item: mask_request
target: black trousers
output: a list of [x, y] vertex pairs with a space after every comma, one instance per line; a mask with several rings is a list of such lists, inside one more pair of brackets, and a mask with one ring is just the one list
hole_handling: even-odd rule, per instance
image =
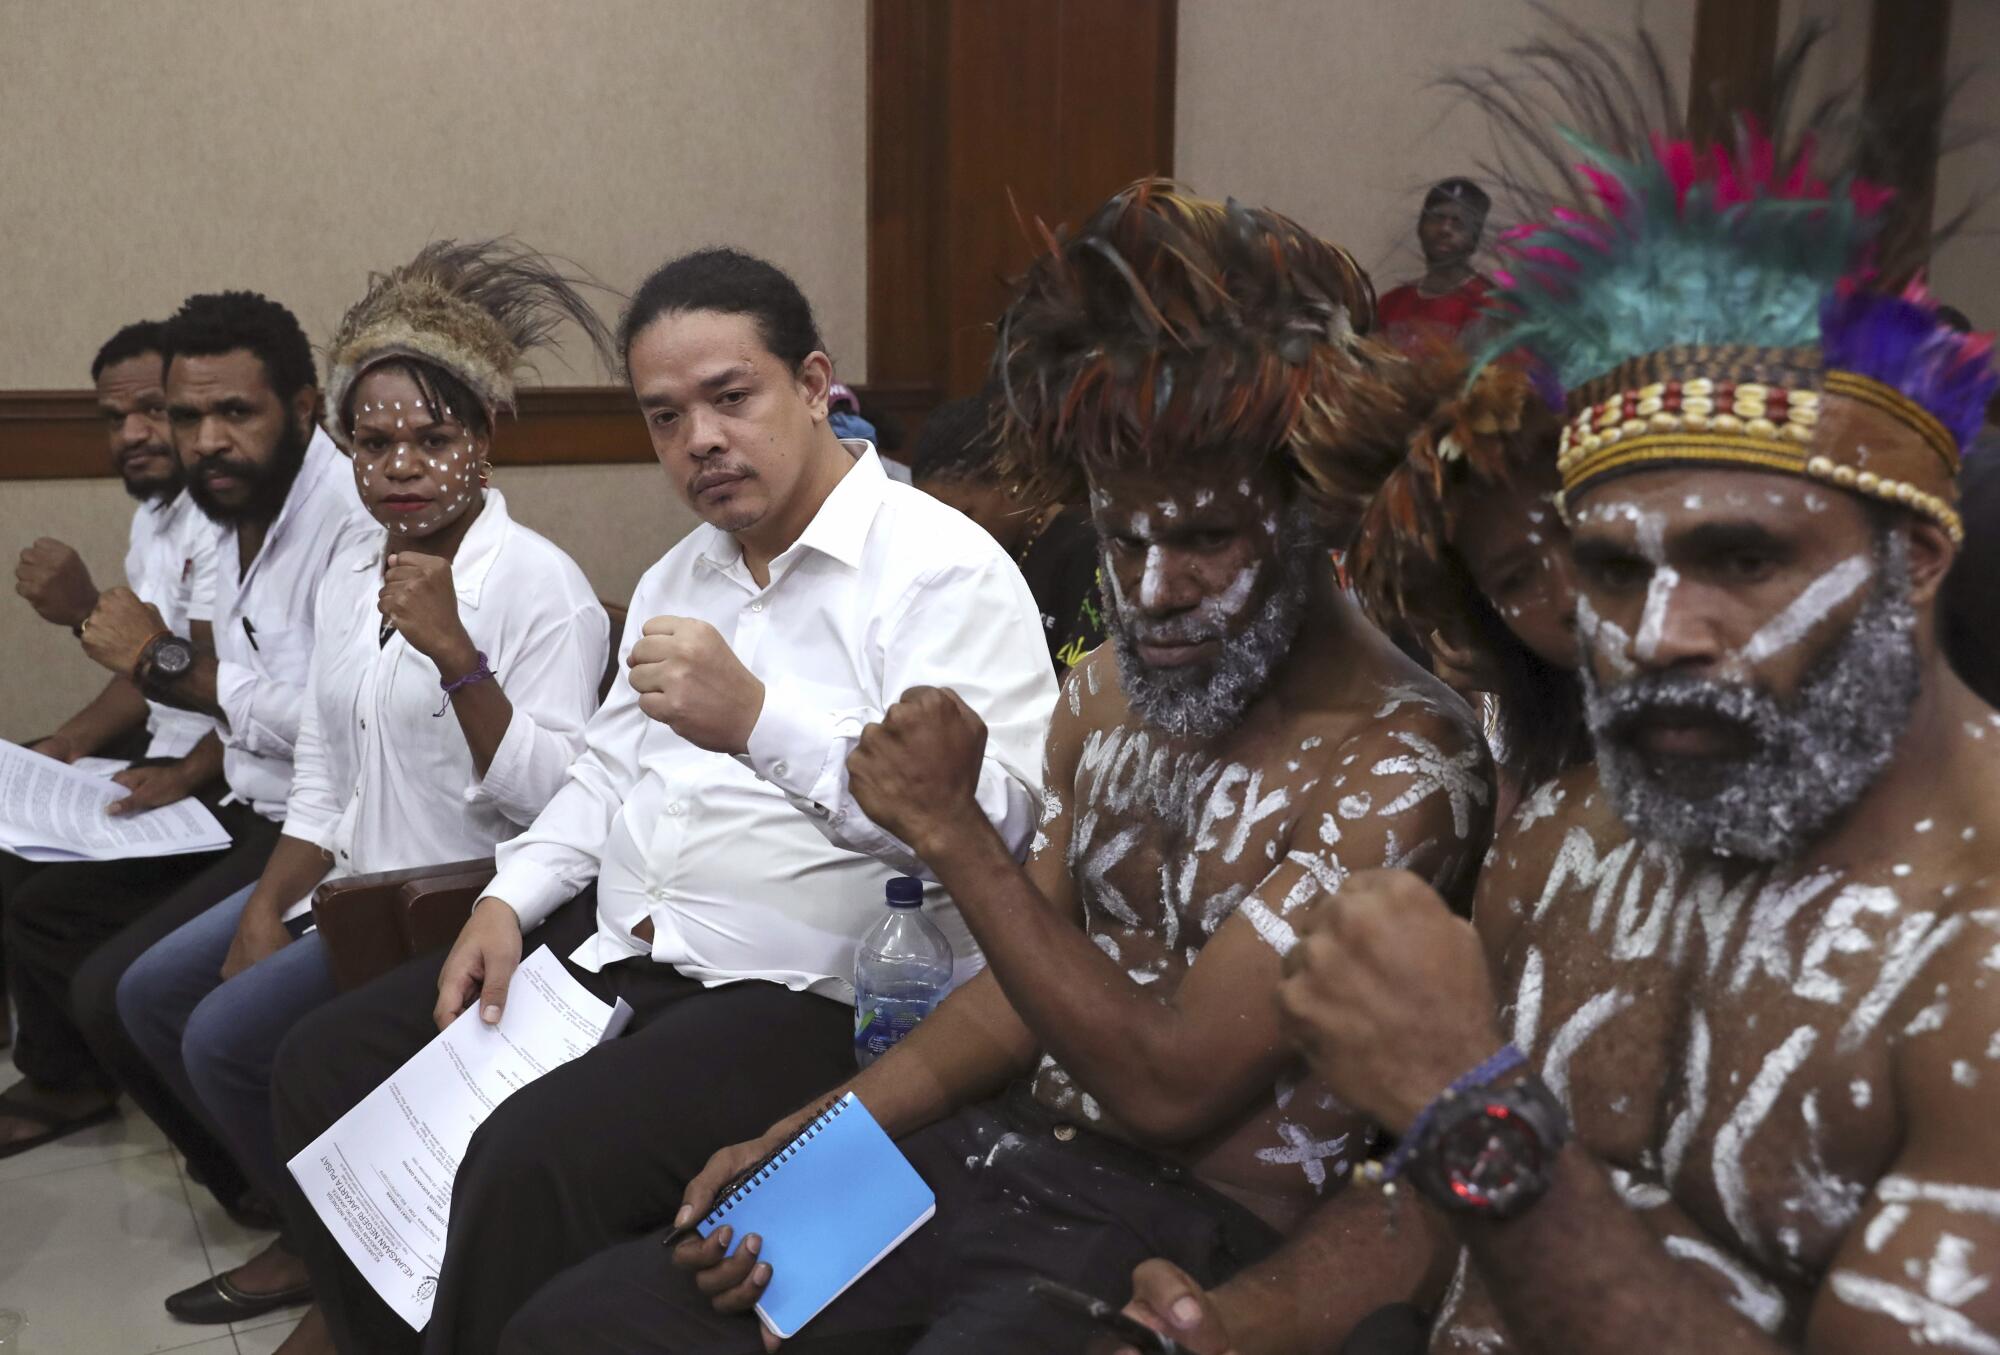
[[[6, 1028], [5, 1009], [8, 1001], [9, 981], [6, 954], [4, 919], [7, 903], [46, 863], [30, 862], [8, 853], [0, 852], [0, 1032]], [[117, 759], [140, 765], [163, 762], [168, 759], [147, 759], [144, 755], [150, 736], [142, 725], [122, 735], [97, 751], [97, 756]], [[213, 809], [213, 800], [206, 801]]]
[[164, 1083], [122, 1029], [115, 1003], [116, 984], [128, 966], [162, 937], [258, 878], [279, 836], [280, 826], [239, 803], [209, 805], [233, 842], [222, 852], [118, 861], [49, 864], [32, 871], [6, 903], [4, 926], [10, 981], [19, 1018], [13, 1059], [23, 1074], [40, 1086], [121, 1088], [151, 1117], [188, 1160], [193, 1173], [224, 1203], [235, 1203], [248, 1185], [228, 1152]]
[[[670, 1222], [688, 1181], [717, 1149], [749, 1138], [853, 1072], [851, 1007], [755, 980], [710, 989], [643, 957], [590, 973], [569, 966], [581, 983], [606, 1002], [622, 996], [635, 1012], [627, 1034], [536, 1080], [503, 1102], [476, 1132], [453, 1184], [446, 1255], [430, 1321], [421, 1338], [386, 1306], [350, 1264], [293, 1183], [286, 1196], [288, 1232], [300, 1245], [337, 1346], [352, 1355], [418, 1350], [468, 1355], [495, 1350], [502, 1327], [541, 1284], [588, 1256]], [[436, 1035], [431, 1019], [441, 954], [420, 957], [305, 1018], [281, 1046], [273, 1071], [280, 1155], [289, 1160]], [[596, 930], [595, 890], [570, 901], [524, 939], [524, 955], [545, 944], [564, 959]]]
[[[1043, 1274], [1117, 1304], [1129, 1294], [1131, 1269], [1149, 1256], [1167, 1257], [1209, 1287], [1276, 1248], [1278, 1235], [1239, 1206], [1189, 1179], [1183, 1171], [1114, 1141], [1063, 1124], [1030, 1098], [1025, 1083], [902, 1140], [899, 1146], [937, 1196], [934, 1218], [812, 1321], [785, 1351], [878, 1355], [1080, 1355], [1092, 1346], [1093, 1328], [1028, 1296], [1027, 1280]], [[763, 1348], [753, 1316], [718, 1316], [687, 1274], [674, 1269], [661, 1243], [664, 1229], [573, 1267], [539, 1292], [505, 1330], [502, 1355], [759, 1355]]]

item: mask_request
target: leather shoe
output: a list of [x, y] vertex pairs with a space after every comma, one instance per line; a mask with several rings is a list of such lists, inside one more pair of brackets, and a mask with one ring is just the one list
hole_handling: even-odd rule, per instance
[[312, 1296], [309, 1283], [269, 1293], [250, 1293], [237, 1288], [225, 1274], [214, 1277], [169, 1296], [164, 1303], [168, 1314], [183, 1322], [210, 1325], [240, 1321], [308, 1302]]

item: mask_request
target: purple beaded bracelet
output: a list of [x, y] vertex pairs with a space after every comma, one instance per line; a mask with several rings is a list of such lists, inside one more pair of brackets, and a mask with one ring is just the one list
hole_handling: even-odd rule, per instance
[[476, 651], [476, 665], [474, 669], [452, 682], [440, 682], [440, 686], [445, 695], [445, 699], [433, 718], [441, 718], [449, 708], [451, 696], [460, 690], [482, 681], [493, 680], [496, 676], [483, 652]]

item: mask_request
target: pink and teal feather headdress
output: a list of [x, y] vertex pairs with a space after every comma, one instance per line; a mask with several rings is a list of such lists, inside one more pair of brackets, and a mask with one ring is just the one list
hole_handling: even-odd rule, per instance
[[[1841, 134], [1832, 104], [1817, 110], [1812, 130], [1791, 139], [1742, 118], [1730, 145], [1699, 146], [1681, 130], [1657, 50], [1643, 36], [1633, 50], [1645, 58], [1634, 79], [1613, 47], [1570, 28], [1567, 43], [1538, 43], [1520, 50], [1526, 78], [1486, 72], [1457, 80], [1537, 164], [1532, 175], [1503, 174], [1533, 218], [1500, 236], [1507, 267], [1495, 272], [1497, 324], [1481, 360], [1523, 354], [1568, 403], [1558, 463], [1570, 499], [1604, 477], [1669, 465], [1726, 466], [1802, 474], [1925, 514], [1959, 535], [1954, 502], [1958, 452], [1976, 430], [1997, 382], [1990, 363], [1991, 337], [1954, 332], [1920, 285], [1896, 295], [1882, 289], [1876, 249], [1889, 193], [1852, 169], [1859, 137]], [[1806, 32], [1779, 62], [1778, 126], [1817, 32]], [[1537, 83], [1556, 93], [1554, 110], [1523, 91]], [[1533, 186], [1554, 179], [1568, 190], [1556, 201]]]

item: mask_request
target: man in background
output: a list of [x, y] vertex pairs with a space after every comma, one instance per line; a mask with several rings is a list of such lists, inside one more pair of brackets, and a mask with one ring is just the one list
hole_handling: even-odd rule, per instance
[[1431, 342], [1457, 342], [1484, 311], [1491, 284], [1472, 264], [1490, 206], [1490, 196], [1469, 178], [1453, 177], [1438, 182], [1427, 193], [1416, 229], [1427, 270], [1417, 281], [1392, 289], [1378, 301], [1378, 318], [1389, 339], [1406, 347]]

